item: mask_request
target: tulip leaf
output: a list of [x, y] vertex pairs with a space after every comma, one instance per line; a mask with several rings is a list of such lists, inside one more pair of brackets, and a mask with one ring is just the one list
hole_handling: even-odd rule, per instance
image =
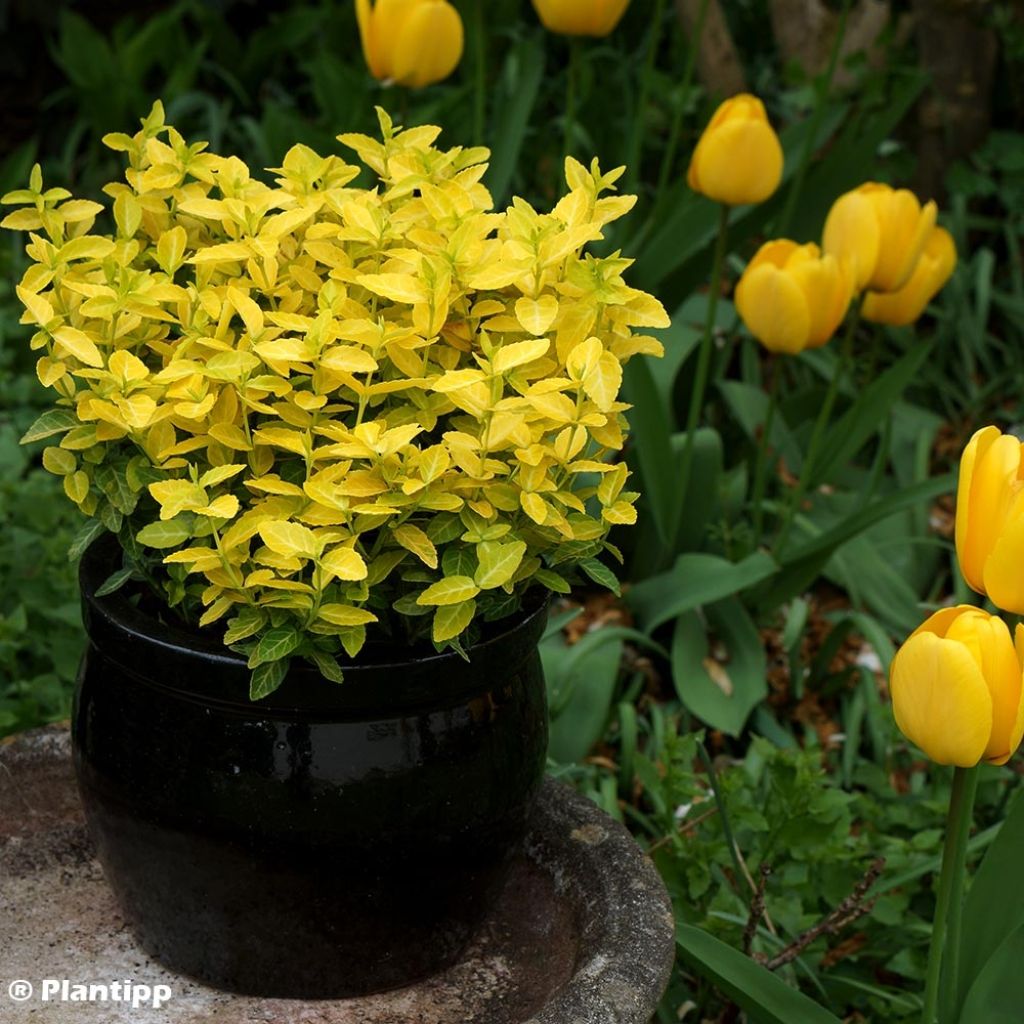
[[711, 728], [721, 730], [733, 736], [739, 735], [750, 713], [767, 694], [765, 653], [759, 632], [739, 600], [733, 597], [705, 608], [705, 617], [727, 655], [723, 660], [711, 656], [704, 624], [695, 610], [681, 616], [676, 623], [671, 654], [672, 672], [676, 691], [686, 708]]
[[830, 529], [796, 547], [782, 559], [783, 569], [772, 582], [770, 586], [757, 593], [757, 607], [773, 608], [785, 603], [808, 587], [834, 552], [842, 545], [874, 524], [896, 513], [916, 506], [953, 491], [956, 482], [952, 474], [945, 474], [897, 491], [852, 514]]
[[679, 924], [676, 939], [680, 957], [686, 964], [713, 983], [719, 990], [740, 1007], [754, 1024], [839, 1024], [839, 1019], [801, 992], [791, 987], [763, 966], [704, 931], [691, 925]]
[[638, 621], [649, 634], [661, 624], [687, 611], [724, 599], [765, 580], [776, 571], [776, 564], [769, 555], [758, 551], [737, 564], [711, 554], [693, 553], [680, 556], [672, 569], [635, 585], [628, 591], [628, 601]]
[[513, 179], [522, 146], [544, 74], [544, 46], [538, 45], [535, 37], [525, 37], [513, 48], [506, 60], [493, 106], [495, 113], [490, 165], [487, 177], [487, 184], [497, 208], [502, 208]]
[[[958, 1024], [1017, 1024], [1021, 1019], [1021, 1009], [1024, 1005], [1024, 971], [1020, 970], [1024, 957], [1024, 923], [1006, 935], [975, 977], [966, 995], [960, 1014], [954, 1018]], [[1007, 898], [1008, 893], [1005, 889], [990, 907]], [[989, 932], [996, 940], [1004, 935], [992, 927]], [[967, 975], [964, 984], [973, 976]]]
[[827, 457], [819, 462], [810, 473], [811, 487], [830, 478], [840, 469], [847, 466], [867, 440], [880, 429], [887, 420], [893, 406], [916, 375], [931, 352], [931, 344], [923, 343], [915, 346], [880, 377], [861, 392], [858, 398], [830, 430], [826, 447]]
[[[759, 443], [759, 434], [765, 422], [770, 399], [764, 389], [738, 381], [720, 381], [717, 387], [733, 415], [749, 439], [755, 443]], [[803, 456], [782, 415], [780, 409], [776, 409], [772, 424], [770, 441], [772, 448], [781, 453], [791, 471], [798, 471], [802, 463]]]
[[[963, 1001], [974, 979], [980, 980], [1001, 942], [1024, 927], [1024, 891], [1020, 884], [1021, 851], [1024, 847], [1024, 800], [1018, 794], [1000, 831], [976, 873], [964, 903], [957, 995], [958, 1001]], [[1018, 952], [1016, 970], [1020, 974], [1020, 956]]]
[[645, 495], [659, 539], [667, 546], [675, 536], [680, 510], [684, 505], [674, 485], [679, 475], [674, 470], [676, 463], [670, 442], [671, 431], [668, 413], [656, 388], [647, 357], [635, 357], [624, 367], [624, 399], [633, 406], [628, 413], [634, 443], [632, 447], [640, 467], [641, 486], [637, 488]]

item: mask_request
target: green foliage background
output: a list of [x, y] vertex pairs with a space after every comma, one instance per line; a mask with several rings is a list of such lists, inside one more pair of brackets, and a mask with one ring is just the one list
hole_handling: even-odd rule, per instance
[[[527, 2], [458, 0], [467, 26], [467, 55], [450, 81], [414, 94], [375, 83], [363, 68], [351, 5], [343, 0], [277, 4], [183, 0], [159, 6], [16, 3], [0, 42], [0, 192], [20, 186], [38, 159], [47, 181], [91, 197], [119, 168], [98, 140], [106, 131], [132, 131], [158, 95], [185, 136], [269, 167], [296, 141], [333, 153], [338, 132], [373, 130], [375, 102], [405, 124], [441, 123], [446, 144], [485, 142], [494, 151], [488, 184], [500, 203], [514, 192], [543, 205], [557, 198], [564, 138], [575, 156], [631, 165], [625, 183], [641, 197], [636, 211], [604, 247], [636, 258], [630, 283], [656, 293], [673, 315], [664, 361], [639, 360], [626, 381], [635, 441], [629, 457], [642, 498], [641, 528], [614, 538], [628, 551], [622, 602], [592, 592], [556, 613], [542, 647], [552, 707], [552, 770], [588, 793], [650, 849], [672, 892], [678, 917], [739, 948], [760, 866], [770, 865], [765, 904], [774, 930], [759, 924], [751, 951], [771, 956], [847, 897], [875, 857], [887, 858], [870, 911], [835, 935], [822, 935], [777, 975], [847, 1020], [912, 1021], [918, 1014], [948, 776], [924, 764], [893, 729], [883, 678], [895, 644], [938, 602], [970, 599], [956, 569], [948, 526], [955, 465], [963, 442], [981, 424], [1020, 430], [1024, 389], [1024, 139], [1015, 89], [997, 88], [991, 134], [981, 148], [948, 170], [942, 218], [956, 239], [961, 261], [951, 282], [916, 329], [862, 329], [810, 494], [788, 547], [755, 549], [749, 493], [759, 430], [767, 406], [768, 362], [742, 328], [727, 296], [718, 305], [712, 377], [687, 494], [677, 489], [694, 360], [706, 308], [706, 281], [718, 212], [683, 182], [690, 149], [716, 100], [686, 75], [689, 42], [667, 4], [635, 0], [616, 34], [576, 46], [575, 120], [564, 123], [569, 42], [543, 33]], [[17, 439], [48, 401], [35, 376], [12, 286], [23, 265], [19, 239], [6, 233], [0, 246], [0, 735], [64, 717], [82, 644], [74, 571], [65, 554], [80, 525], [58, 482]], [[726, 273], [733, 282], [763, 236], [783, 232], [800, 241], [816, 239], [831, 200], [864, 179], [914, 180], [913, 110], [929, 86], [911, 42], [889, 38], [881, 71], [854, 58], [857, 86], [842, 91], [780, 62], [763, 4], [726, 5], [749, 80], [768, 107], [786, 151], [786, 180], [771, 202], [735, 212]], [[764, 512], [772, 527], [801, 461], [837, 355], [835, 345], [783, 362], [772, 443], [785, 468], [772, 476]], [[660, 1011], [660, 1021], [718, 1019], [724, 997], [681, 962]], [[983, 774], [973, 850], [991, 842], [1013, 796], [1014, 764]], [[1024, 32], [1008, 4], [993, 3], [987, 15], [1000, 35], [999, 83], [1017, 82], [1024, 67]], [[814, 154], [798, 192], [789, 196], [804, 150]]]

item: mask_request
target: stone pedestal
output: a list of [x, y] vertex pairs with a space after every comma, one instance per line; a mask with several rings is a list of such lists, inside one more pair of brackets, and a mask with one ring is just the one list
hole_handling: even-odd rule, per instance
[[[354, 1000], [310, 1002], [254, 999], [222, 993], [165, 970], [138, 949], [95, 862], [78, 801], [66, 728], [52, 727], [17, 736], [0, 745], [0, 1019], [7, 1024], [398, 1024], [643, 1024], [648, 1021], [667, 983], [674, 955], [673, 921], [666, 891], [651, 863], [621, 826], [563, 784], [545, 781], [524, 852], [516, 861], [501, 900], [460, 963], [450, 971], [410, 988]], [[45, 980], [109, 986], [107, 1001], [60, 1001], [60, 991], [42, 999]], [[131, 1002], [159, 985], [170, 986], [171, 997], [159, 1009]], [[7, 989], [19, 980], [32, 984], [32, 994], [18, 1001]], [[14, 995], [25, 996], [26, 988], [14, 985]]]

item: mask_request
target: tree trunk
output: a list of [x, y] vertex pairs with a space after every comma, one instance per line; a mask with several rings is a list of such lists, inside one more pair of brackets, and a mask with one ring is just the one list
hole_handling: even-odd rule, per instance
[[692, 37], [699, 21], [702, 4], [708, 4], [697, 52], [696, 68], [698, 77], [712, 97], [725, 98], [747, 90], [747, 85], [744, 70], [719, 0], [676, 0], [676, 9], [687, 35]]

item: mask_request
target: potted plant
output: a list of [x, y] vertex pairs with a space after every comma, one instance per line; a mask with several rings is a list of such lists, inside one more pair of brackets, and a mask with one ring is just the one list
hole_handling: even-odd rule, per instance
[[30, 232], [29, 265], [18, 288], [42, 380], [58, 397], [24, 439], [53, 439], [42, 458], [89, 520], [78, 544], [88, 645], [72, 718], [77, 773], [92, 833], [107, 877], [145, 948], [166, 965], [229, 989], [275, 996], [333, 997], [398, 986], [448, 965], [460, 953], [521, 836], [545, 765], [546, 705], [536, 645], [544, 627], [547, 592], [565, 592], [580, 571], [605, 582], [609, 526], [636, 520], [621, 452], [627, 427], [619, 397], [623, 362], [636, 353], [660, 353], [660, 343], [633, 329], [668, 326], [661, 304], [622, 281], [629, 260], [583, 253], [634, 200], [605, 194], [619, 175], [566, 160], [568, 192], [547, 215], [518, 199], [498, 214], [483, 183], [486, 149], [436, 149], [437, 127], [398, 128], [380, 111], [381, 138], [339, 136], [380, 181], [358, 188], [360, 168], [297, 144], [266, 184], [238, 158], [216, 156], [168, 126], [158, 103], [135, 136], [111, 134], [104, 141], [128, 157], [125, 181], [108, 184], [115, 228], [107, 235], [91, 230], [103, 206], [42, 185], [38, 167], [28, 187], [3, 198], [19, 206], [2, 224]]

